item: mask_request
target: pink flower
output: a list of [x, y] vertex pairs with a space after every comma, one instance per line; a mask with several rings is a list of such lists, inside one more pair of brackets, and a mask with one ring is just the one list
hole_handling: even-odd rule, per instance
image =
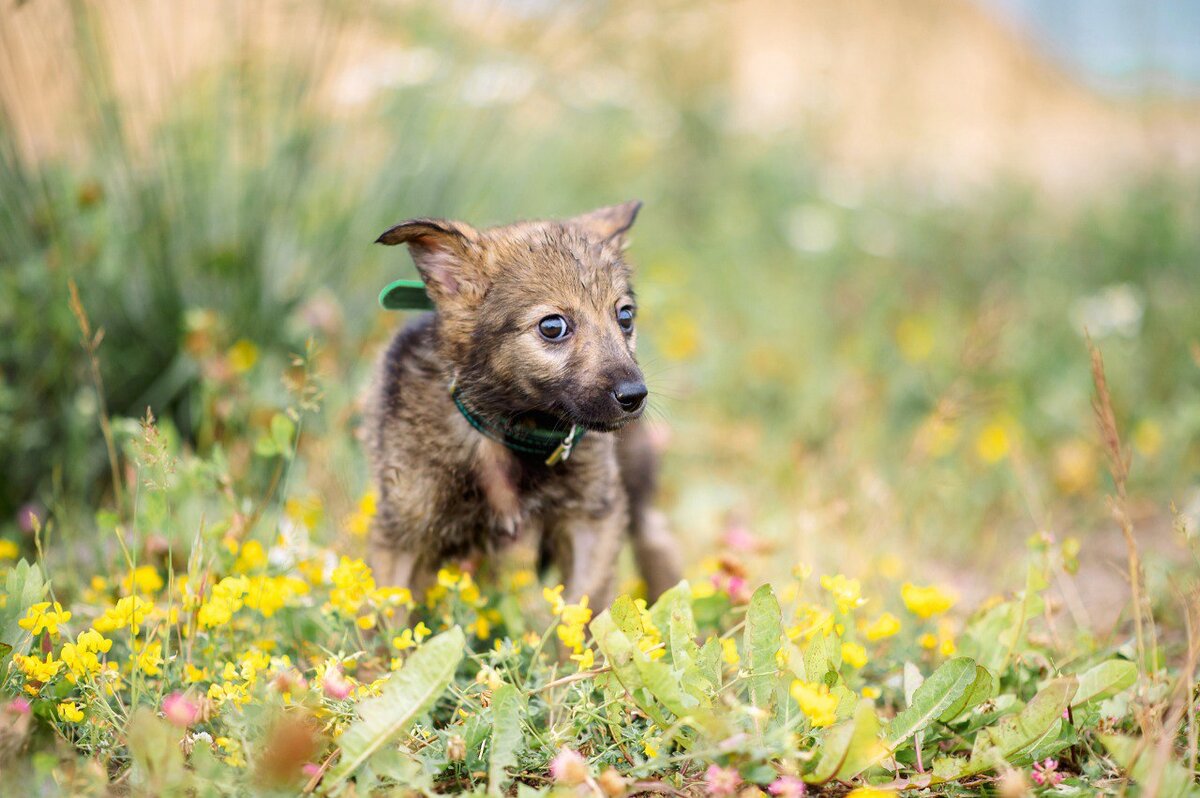
[[1041, 762], [1034, 763], [1031, 774], [1032, 780], [1040, 786], [1048, 786], [1053, 787], [1062, 782], [1065, 777], [1064, 774], [1057, 772], [1058, 762], [1050, 757]]
[[16, 697], [9, 702], [6, 709], [21, 714], [28, 714], [31, 709], [31, 705], [29, 701], [21, 697]]
[[162, 702], [162, 710], [166, 718], [171, 724], [181, 728], [185, 728], [197, 722], [200, 715], [200, 707], [180, 692], [174, 692], [164, 698]]
[[794, 776], [788, 775], [780, 777], [769, 785], [768, 790], [771, 794], [783, 798], [799, 798], [805, 794], [806, 790], [806, 785], [802, 780]]
[[736, 794], [742, 780], [735, 768], [723, 768], [714, 764], [707, 769], [705, 776], [706, 785], [710, 795], [717, 796], [732, 796]]
[[740, 524], [733, 524], [726, 529], [721, 541], [724, 546], [736, 551], [749, 552], [756, 551], [759, 547], [759, 541], [746, 527]]
[[579, 753], [567, 747], [562, 747], [550, 764], [550, 773], [555, 781], [570, 786], [580, 785], [588, 779], [589, 772], [586, 762]]
[[331, 667], [326, 670], [322, 684], [323, 691], [325, 695], [336, 700], [342, 700], [348, 697], [353, 690], [353, 686], [349, 681], [345, 679], [340, 669], [335, 667]]
[[321, 769], [319, 765], [311, 762], [302, 765], [302, 774], [311, 778], [319, 774]]

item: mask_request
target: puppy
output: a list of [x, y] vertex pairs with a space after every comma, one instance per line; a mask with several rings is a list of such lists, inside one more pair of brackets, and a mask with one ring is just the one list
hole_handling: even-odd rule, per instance
[[417, 596], [430, 585], [440, 563], [448, 559], [494, 552], [523, 535], [537, 540], [543, 561], [558, 566], [569, 602], [589, 596], [593, 606], [604, 607], [613, 597], [616, 562], [626, 531], [633, 541], [636, 562], [653, 598], [680, 580], [677, 552], [660, 515], [651, 508], [657, 469], [655, 453], [640, 422], [648, 392], [636, 359], [636, 302], [623, 249], [641, 203], [635, 200], [560, 221], [526, 221], [479, 231], [462, 222], [423, 218], [400, 223], [379, 236], [378, 244], [407, 244], [435, 310], [412, 321], [397, 334], [381, 359], [368, 404], [367, 446], [380, 501], [370, 539], [370, 563], [380, 584], [409, 587]]

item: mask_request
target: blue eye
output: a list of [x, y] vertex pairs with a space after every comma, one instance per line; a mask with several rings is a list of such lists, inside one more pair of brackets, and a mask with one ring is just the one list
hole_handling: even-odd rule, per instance
[[552, 315], [544, 318], [538, 323], [538, 329], [543, 338], [549, 341], [561, 341], [568, 337], [570, 333], [570, 329], [565, 318], [560, 315]]
[[628, 305], [620, 308], [617, 312], [617, 322], [623, 331], [630, 332], [633, 328], [635, 312], [633, 307]]

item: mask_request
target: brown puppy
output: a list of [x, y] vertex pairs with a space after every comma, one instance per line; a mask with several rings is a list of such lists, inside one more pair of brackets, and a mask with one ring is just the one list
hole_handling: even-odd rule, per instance
[[626, 529], [633, 539], [636, 561], [654, 597], [680, 578], [675, 548], [651, 502], [655, 488], [656, 456], [638, 419], [644, 410], [647, 390], [635, 358], [636, 304], [622, 250], [641, 203], [628, 202], [565, 220], [521, 222], [480, 231], [455, 220], [417, 219], [392, 227], [377, 240], [387, 245], [407, 244], [437, 310], [414, 320], [398, 333], [383, 356], [370, 397], [367, 443], [380, 501], [370, 541], [371, 563], [378, 582], [423, 591], [443, 560], [496, 549], [522, 535], [535, 536], [544, 558], [558, 565], [569, 602], [588, 595], [596, 608], [612, 601], [616, 560]]

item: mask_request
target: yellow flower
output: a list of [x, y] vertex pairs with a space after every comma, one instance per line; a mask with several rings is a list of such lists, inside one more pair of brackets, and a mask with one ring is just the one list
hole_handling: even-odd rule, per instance
[[242, 374], [248, 372], [257, 362], [259, 355], [259, 348], [252, 342], [243, 338], [234, 343], [227, 353], [229, 365], [236, 373]]
[[520, 590], [534, 583], [536, 579], [536, 575], [531, 569], [519, 569], [512, 574], [511, 579], [511, 585], [514, 590]]
[[20, 627], [27, 630], [35, 636], [46, 630], [52, 637], [58, 635], [58, 626], [71, 618], [72, 614], [68, 611], [64, 611], [60, 603], [54, 602], [52, 611], [50, 602], [40, 602], [32, 605], [29, 609], [26, 616], [17, 622]]
[[861, 597], [861, 585], [858, 579], [850, 579], [840, 574], [831, 577], [827, 575], [821, 577], [820, 585], [834, 597], [839, 612], [845, 614], [864, 602]]
[[269, 618], [294, 599], [309, 592], [309, 586], [302, 580], [292, 576], [267, 577], [262, 575], [249, 578], [247, 591], [244, 597], [245, 606], [261, 613], [264, 617]]
[[185, 664], [185, 680], [189, 683], [197, 683], [203, 681], [208, 681], [212, 678], [207, 668], [198, 668], [189, 662]]
[[721, 638], [720, 643], [722, 650], [722, 658], [724, 662], [731, 666], [737, 666], [740, 662], [740, 657], [735, 640], [731, 638]]
[[660, 754], [657, 746], [657, 741], [649, 739], [645, 739], [643, 742], [643, 748], [645, 756], [652, 759], [657, 757]]
[[267, 564], [267, 555], [262, 543], [254, 539], [243, 544], [233, 567], [234, 572], [243, 573], [260, 570]]
[[937, 647], [938, 643], [937, 635], [928, 632], [921, 635], [918, 639], [918, 644], [923, 648], [932, 650]]
[[800, 638], [810, 641], [818, 635], [824, 636], [830, 634], [835, 628], [834, 617], [830, 611], [816, 605], [805, 603], [797, 607], [797, 623], [785, 630], [789, 639], [794, 641]]
[[153, 608], [152, 604], [136, 596], [127, 596], [120, 599], [114, 607], [107, 609], [103, 615], [94, 622], [93, 627], [99, 632], [108, 633], [121, 629], [129, 629], [135, 634], [139, 632], [142, 623]]
[[860, 644], [852, 642], [844, 642], [841, 646], [841, 652], [843, 661], [856, 669], [860, 669], [866, 664], [868, 660], [865, 648]]
[[901, 627], [899, 619], [889, 612], [884, 612], [877, 618], [863, 628], [863, 633], [867, 640], [872, 642], [892, 636], [898, 633]]
[[138, 566], [132, 573], [125, 576], [121, 581], [122, 592], [131, 594], [135, 592], [146, 594], [153, 594], [162, 589], [164, 584], [163, 580], [155, 568], [149, 565]]
[[13, 541], [6, 539], [0, 539], [0, 560], [14, 560], [19, 556], [20, 550], [18, 545]]
[[918, 586], [911, 583], [905, 583], [901, 589], [902, 598], [909, 611], [921, 618], [926, 619], [932, 616], [946, 612], [955, 604], [956, 597], [952, 592], [934, 585], [928, 586]]
[[[63, 662], [54, 660], [51, 653], [47, 652], [43, 661], [36, 656], [14, 655], [14, 661], [25, 676], [27, 681], [40, 683], [43, 685], [51, 681], [63, 666]], [[36, 694], [38, 688], [28, 684], [26, 688], [29, 693]]]
[[365, 615], [357, 618], [356, 623], [357, 627], [362, 630], [368, 630], [373, 629], [376, 625], [376, 620], [374, 615]]
[[1137, 423], [1133, 431], [1132, 439], [1134, 447], [1142, 456], [1148, 459], [1154, 458], [1162, 448], [1164, 436], [1161, 426], [1155, 421], [1146, 419]]
[[472, 626], [474, 635], [481, 640], [485, 640], [489, 638], [491, 634], [491, 626], [487, 618], [482, 615], [478, 615], [475, 620]]
[[162, 654], [162, 644], [158, 640], [141, 646], [134, 661], [134, 667], [149, 676], [157, 676], [160, 672], [160, 667], [163, 663]]
[[590, 648], [585, 648], [582, 653], [573, 654], [570, 658], [578, 663], [578, 667], [580, 671], [588, 670], [594, 667], [594, 651]]
[[361, 538], [366, 536], [370, 529], [371, 522], [377, 511], [377, 497], [374, 491], [367, 491], [361, 496], [357, 510], [348, 517], [345, 522], [345, 528], [350, 534]]
[[550, 606], [551, 610], [554, 615], [560, 615], [564, 606], [564, 601], [561, 596], [564, 586], [560, 584], [556, 586], [552, 589], [548, 587], [543, 587], [543, 598]]
[[994, 464], [1004, 459], [1010, 452], [1013, 444], [1014, 424], [1006, 419], [998, 419], [987, 424], [981, 429], [976, 438], [975, 444], [976, 452], [980, 459], [989, 464]]
[[910, 315], [901, 319], [895, 328], [895, 340], [902, 357], [908, 362], [914, 364], [921, 363], [928, 359], [933, 350], [935, 340], [932, 325], [927, 317], [922, 316]]
[[668, 314], [663, 320], [659, 340], [662, 353], [670, 360], [683, 360], [692, 357], [699, 349], [701, 338], [700, 329], [693, 315], [678, 310]]
[[437, 583], [443, 587], [449, 589], [454, 588], [464, 576], [463, 572], [455, 566], [445, 568], [441, 568], [437, 573]]
[[315, 529], [321, 521], [324, 511], [320, 498], [315, 496], [289, 498], [285, 504], [285, 513], [289, 519], [303, 525], [310, 530]]
[[103, 669], [98, 654], [106, 653], [111, 649], [112, 641], [105, 638], [97, 631], [90, 629], [78, 634], [75, 643], [65, 643], [59, 657], [68, 668], [67, 679], [72, 683], [76, 683], [79, 678], [89, 678], [100, 674]]
[[330, 604], [336, 609], [348, 616], [354, 616], [375, 590], [376, 586], [370, 568], [360, 559], [352, 559], [342, 555], [338, 565], [330, 575], [334, 588], [330, 593]]
[[247, 577], [240, 575], [224, 578], [214, 585], [209, 599], [202, 604], [198, 612], [198, 622], [201, 627], [210, 628], [218, 627], [228, 623], [232, 617], [243, 605], [243, 599], [251, 584]]
[[893, 798], [897, 793], [890, 791], [877, 789], [872, 787], [858, 787], [846, 794], [844, 798]]
[[881, 691], [879, 688], [871, 686], [864, 686], [861, 692], [862, 698], [875, 699], [881, 695]]
[[824, 684], [810, 683], [799, 680], [795, 680], [792, 684], [790, 692], [801, 710], [809, 719], [813, 727], [823, 727], [831, 725], [836, 721], [837, 698], [830, 694], [828, 686]]
[[583, 596], [578, 604], [564, 604], [560, 614], [562, 623], [569, 625], [577, 625], [581, 626], [587, 624], [590, 620], [592, 616], [592, 610], [588, 608], [588, 596]]
[[84, 721], [84, 714], [74, 701], [60, 702], [57, 706], [60, 717], [69, 722], [78, 723]]

